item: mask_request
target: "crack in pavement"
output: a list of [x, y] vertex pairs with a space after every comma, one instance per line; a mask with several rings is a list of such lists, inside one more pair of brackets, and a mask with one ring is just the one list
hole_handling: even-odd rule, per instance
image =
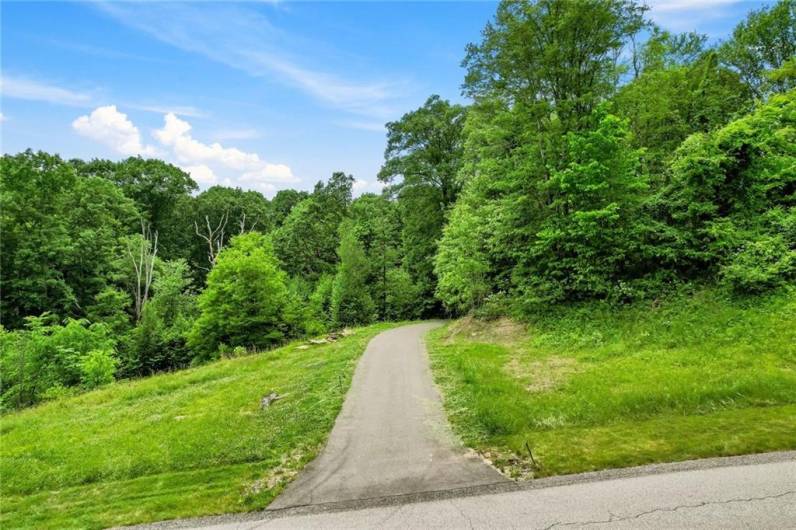
[[796, 490], [790, 490], [783, 493], [761, 497], [737, 498], [720, 501], [707, 501], [691, 505], [679, 505], [669, 508], [658, 508], [631, 515], [620, 517], [616, 517], [609, 512], [610, 516], [609, 519], [566, 522], [556, 522], [544, 528], [544, 530], [550, 530], [553, 528], [567, 526], [583, 526], [605, 524], [628, 520], [637, 519], [654, 513], [675, 512], [682, 509], [691, 509], [700, 508], [705, 506], [759, 501], [782, 498], [786, 496], [796, 494]]

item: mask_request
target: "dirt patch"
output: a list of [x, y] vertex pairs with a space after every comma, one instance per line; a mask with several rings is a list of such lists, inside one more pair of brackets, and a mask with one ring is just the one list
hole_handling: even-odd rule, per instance
[[505, 317], [494, 320], [481, 320], [468, 316], [458, 320], [449, 326], [447, 338], [450, 342], [455, 339], [466, 339], [479, 342], [495, 343], [505, 345], [513, 345], [524, 341], [528, 339], [527, 327], [523, 324]]
[[533, 393], [539, 393], [553, 390], [562, 386], [571, 375], [580, 371], [578, 362], [572, 358], [552, 356], [542, 360], [528, 361], [515, 356], [503, 367], [507, 374], [524, 383], [527, 391]]

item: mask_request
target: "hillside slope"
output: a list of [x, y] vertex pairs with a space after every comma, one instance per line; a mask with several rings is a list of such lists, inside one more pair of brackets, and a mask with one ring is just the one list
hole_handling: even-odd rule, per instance
[[433, 332], [428, 343], [435, 377], [442, 389], [449, 418], [464, 442], [479, 451], [511, 477], [525, 478], [713, 456], [796, 449], [796, 291], [758, 298], [731, 301], [712, 289], [623, 308], [597, 303], [553, 309], [525, 324], [509, 321], [487, 322], [465, 319]]
[[[260, 354], [212, 363], [201, 367], [108, 386], [103, 389], [0, 417], [0, 462], [3, 528], [95, 528], [191, 516], [257, 509], [266, 506], [301, 467], [313, 458], [325, 441], [342, 404], [357, 361], [371, 337], [392, 325], [381, 324], [359, 329], [337, 342], [310, 347], [294, 344]], [[260, 410], [260, 399], [274, 390], [285, 397], [265, 410]]]

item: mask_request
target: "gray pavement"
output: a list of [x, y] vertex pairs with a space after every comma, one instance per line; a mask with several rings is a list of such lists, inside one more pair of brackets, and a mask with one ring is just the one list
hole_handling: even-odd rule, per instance
[[274, 509], [468, 487], [509, 481], [474, 454], [461, 446], [451, 432], [444, 413], [439, 395], [433, 383], [423, 339], [425, 333], [440, 324], [422, 323], [393, 329], [380, 334], [370, 342], [357, 367], [350, 390], [324, 450], [268, 508]]

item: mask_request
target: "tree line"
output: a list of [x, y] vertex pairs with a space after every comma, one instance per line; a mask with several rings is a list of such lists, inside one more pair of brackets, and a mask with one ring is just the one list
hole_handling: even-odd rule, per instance
[[163, 161], [136, 157], [116, 162], [70, 160], [31, 150], [0, 159], [1, 331], [2, 408], [16, 408], [103, 384], [275, 346], [291, 338], [379, 320], [402, 320], [446, 314], [523, 314], [547, 305], [594, 299], [625, 303], [653, 296], [686, 282], [715, 282], [736, 293], [756, 293], [794, 283], [796, 271], [796, 2], [786, 0], [749, 14], [727, 41], [711, 47], [699, 33], [671, 34], [645, 19], [645, 8], [630, 0], [503, 1], [479, 41], [466, 47], [463, 91], [472, 104], [459, 106], [432, 95], [423, 106], [388, 124], [385, 160], [379, 175], [385, 191], [352, 198], [353, 177], [339, 171], [310, 191], [281, 190], [270, 201], [258, 192], [216, 186], [200, 193], [189, 174]]

